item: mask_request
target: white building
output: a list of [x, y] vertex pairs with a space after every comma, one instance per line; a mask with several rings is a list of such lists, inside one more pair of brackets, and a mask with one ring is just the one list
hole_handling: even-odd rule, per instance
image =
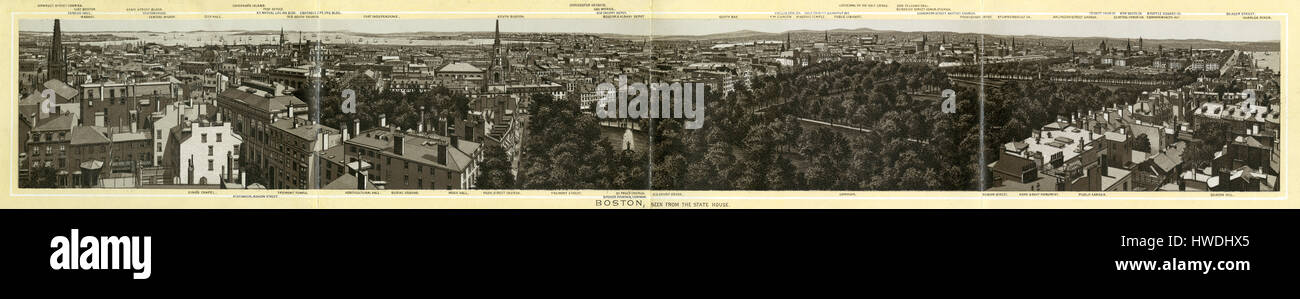
[[180, 162], [181, 169], [179, 173], [180, 184], [219, 184], [223, 176], [230, 172], [234, 178], [238, 172], [230, 166], [239, 164], [239, 148], [242, 143], [242, 137], [233, 132], [230, 122], [226, 122], [219, 125], [209, 124], [192, 123], [187, 137], [179, 142]]
[[153, 117], [154, 139], [153, 149], [154, 153], [154, 161], [153, 165], [163, 165], [163, 159], [169, 145], [170, 131], [178, 124], [190, 121], [197, 121], [206, 109], [205, 105], [201, 104], [192, 106], [182, 101], [178, 101], [171, 105], [165, 106], [162, 111], [154, 113]]

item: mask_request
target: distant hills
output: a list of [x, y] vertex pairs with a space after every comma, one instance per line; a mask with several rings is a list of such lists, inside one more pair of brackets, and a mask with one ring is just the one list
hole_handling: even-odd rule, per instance
[[[819, 39], [828, 34], [841, 38], [845, 35], [879, 35], [884, 41], [893, 38], [899, 40], [907, 40], [926, 36], [936, 43], [945, 37], [950, 41], [978, 41], [982, 36], [986, 43], [1008, 42], [1014, 37], [1017, 43], [1023, 45], [1068, 46], [1072, 42], [1078, 51], [1086, 51], [1096, 49], [1101, 41], [1105, 41], [1108, 46], [1123, 48], [1131, 41], [1136, 48], [1138, 40], [1108, 37], [1058, 37], [1035, 35], [1001, 35], [936, 31], [913, 31], [879, 30], [868, 28], [852, 29], [810, 30], [794, 30], [779, 32], [766, 32], [751, 30], [746, 30], [700, 35], [656, 35], [652, 37], [644, 35], [598, 33], [589, 35], [612, 39], [631, 40], [644, 40], [649, 38], [658, 41], [710, 41], [727, 42], [761, 40], [784, 40], [788, 34], [797, 40]], [[1149, 49], [1154, 49], [1158, 46], [1169, 48], [1217, 48], [1250, 51], [1280, 51], [1280, 41], [1235, 42], [1200, 39], [1144, 39], [1144, 45]], [[343, 31], [321, 31], [320, 33], [342, 34], [360, 37], [371, 37], [425, 39], [466, 35], [488, 36], [492, 31], [465, 31], [443, 32], [424, 31], [389, 33], [367, 33], [342, 30]], [[196, 33], [239, 32], [232, 35], [280, 35], [280, 30], [222, 31], [199, 30], [201, 31], [171, 32], [142, 31], [84, 32], [66, 32], [70, 35], [110, 33]], [[19, 31], [23, 34], [49, 34], [41, 31]], [[565, 33], [548, 33], [551, 34], [589, 34], [579, 32]], [[297, 31], [285, 32], [295, 36]], [[512, 36], [520, 32], [506, 32]]]

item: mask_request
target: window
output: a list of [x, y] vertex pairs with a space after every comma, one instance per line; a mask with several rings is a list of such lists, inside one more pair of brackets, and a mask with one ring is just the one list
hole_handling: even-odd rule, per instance
[[207, 162], [207, 169], [208, 171], [212, 171], [214, 168], [214, 162], [212, 159], [208, 159]]
[[158, 142], [157, 145], [157, 151], [161, 151], [163, 150], [163, 146], [162, 142]]
[[208, 134], [205, 133], [201, 134], [201, 141], [202, 143], [206, 143], [207, 141], [207, 135]]
[[213, 156], [214, 152], [214, 146], [210, 145], [208, 147], [208, 156]]
[[222, 135], [221, 133], [217, 133], [216, 136], [216, 142], [222, 142]]

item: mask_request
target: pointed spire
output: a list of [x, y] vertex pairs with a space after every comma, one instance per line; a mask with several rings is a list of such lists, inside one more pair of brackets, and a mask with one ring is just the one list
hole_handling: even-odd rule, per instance
[[47, 58], [48, 62], [48, 79], [56, 79], [60, 81], [66, 81], [66, 53], [63, 51], [62, 44], [60, 20], [55, 18], [54, 22], [53, 31], [49, 54]]

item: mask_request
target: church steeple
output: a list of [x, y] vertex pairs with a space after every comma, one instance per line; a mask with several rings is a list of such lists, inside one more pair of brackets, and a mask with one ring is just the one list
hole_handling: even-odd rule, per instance
[[485, 78], [483, 86], [485, 92], [489, 83], [494, 84], [505, 84], [509, 82], [508, 77], [510, 68], [508, 54], [510, 52], [501, 46], [500, 33], [500, 25], [499, 20], [495, 20], [494, 41], [490, 54], [487, 74], [488, 78]]
[[48, 64], [48, 79], [52, 80], [56, 79], [60, 81], [67, 81], [66, 64], [66, 55], [62, 48], [62, 44], [60, 22], [59, 18], [54, 20], [53, 33], [50, 51], [47, 58]]
[[789, 46], [791, 41], [790, 34], [787, 30], [787, 38], [785, 42], [782, 46], [782, 51], [786, 51], [790, 48]]

